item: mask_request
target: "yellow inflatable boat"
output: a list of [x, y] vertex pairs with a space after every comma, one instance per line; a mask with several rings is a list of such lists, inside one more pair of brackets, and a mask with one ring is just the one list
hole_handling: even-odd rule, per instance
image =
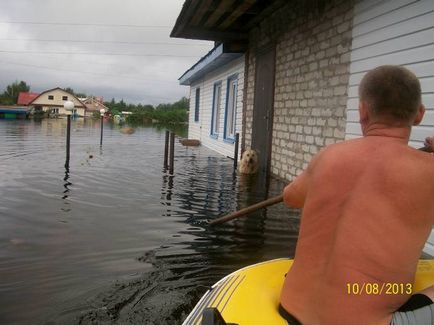
[[[259, 324], [276, 325], [284, 325], [288, 323], [278, 314], [279, 299], [285, 276], [293, 261], [289, 259], [276, 259], [243, 268], [225, 277], [216, 283], [200, 300], [182, 325], [213, 325], [228, 324], [251, 325]], [[419, 260], [413, 292], [421, 290], [434, 284], [434, 260]], [[214, 313], [215, 308], [220, 313]]]

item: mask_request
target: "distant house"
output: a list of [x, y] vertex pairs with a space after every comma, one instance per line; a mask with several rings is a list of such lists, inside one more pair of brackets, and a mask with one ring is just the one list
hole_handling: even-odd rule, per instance
[[81, 101], [86, 107], [86, 109], [85, 116], [89, 117], [93, 115], [95, 111], [96, 112], [100, 113], [100, 109], [105, 109], [106, 112], [110, 109], [104, 105], [104, 102], [103, 97], [99, 97], [91, 96], [92, 97], [83, 98], [79, 98]]
[[213, 49], [180, 77], [180, 84], [190, 86], [190, 108], [188, 137], [200, 140], [202, 144], [226, 156], [234, 157], [234, 149], [235, 135], [242, 132], [242, 117], [244, 74], [244, 53], [234, 52], [220, 44]]
[[32, 107], [34, 111], [42, 111], [55, 114], [62, 115], [66, 115], [66, 111], [64, 108], [64, 104], [66, 101], [70, 101], [74, 102], [75, 106], [74, 111], [71, 113], [74, 115], [84, 117], [86, 110], [86, 105], [82, 102], [74, 95], [60, 88], [55, 88], [43, 92], [27, 104]]
[[[207, 1], [186, 0], [171, 34], [172, 37], [211, 40], [229, 47], [245, 47], [244, 91], [242, 113], [242, 148], [252, 147], [260, 152], [260, 170], [267, 175], [272, 174], [289, 181], [301, 172], [316, 153], [326, 145], [361, 136], [357, 107], [358, 103], [357, 88], [364, 73], [379, 65], [388, 64], [403, 65], [415, 72], [422, 84], [423, 100], [427, 110], [422, 125], [415, 127], [411, 135], [410, 146], [421, 147], [425, 137], [434, 135], [434, 13], [432, 0], [357, 0], [353, 1], [339, 0], [312, 1], [254, 0], [229, 1], [221, 0]], [[425, 247], [426, 252], [434, 256], [434, 230]], [[191, 97], [193, 103], [196, 94], [192, 92]], [[212, 106], [209, 101], [202, 105]]]

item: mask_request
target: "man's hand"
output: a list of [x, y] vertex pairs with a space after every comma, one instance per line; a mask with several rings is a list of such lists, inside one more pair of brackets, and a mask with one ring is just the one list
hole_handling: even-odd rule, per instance
[[434, 136], [432, 137], [428, 137], [425, 139], [423, 151], [429, 152], [433, 153], [434, 151]]

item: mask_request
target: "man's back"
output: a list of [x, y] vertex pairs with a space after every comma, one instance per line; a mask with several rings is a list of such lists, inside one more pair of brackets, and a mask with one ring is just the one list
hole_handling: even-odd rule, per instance
[[[284, 308], [306, 324], [389, 324], [393, 313], [409, 298], [409, 284], [413, 283], [415, 269], [420, 253], [433, 225], [434, 211], [434, 169], [432, 156], [408, 147], [402, 139], [389, 136], [369, 136], [364, 138], [345, 142], [328, 147], [315, 158], [305, 173], [304, 181], [306, 189], [301, 227], [294, 264], [286, 278], [281, 301]], [[357, 295], [353, 288], [372, 287], [377, 285], [383, 289], [381, 295], [367, 294], [367, 290]], [[386, 283], [400, 285], [403, 295], [386, 295]]]

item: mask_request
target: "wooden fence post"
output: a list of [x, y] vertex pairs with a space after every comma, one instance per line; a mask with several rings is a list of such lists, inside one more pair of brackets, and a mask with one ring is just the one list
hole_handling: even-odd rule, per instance
[[170, 159], [169, 170], [169, 174], [173, 175], [174, 169], [174, 149], [175, 137], [175, 133], [171, 132], [170, 137]]
[[236, 133], [235, 137], [235, 141], [234, 156], [234, 172], [236, 172], [237, 168], [238, 153], [239, 147], [239, 133]]
[[166, 131], [165, 134], [165, 139], [164, 156], [164, 161], [163, 166], [166, 171], [168, 167], [168, 157], [169, 139], [169, 131]]

